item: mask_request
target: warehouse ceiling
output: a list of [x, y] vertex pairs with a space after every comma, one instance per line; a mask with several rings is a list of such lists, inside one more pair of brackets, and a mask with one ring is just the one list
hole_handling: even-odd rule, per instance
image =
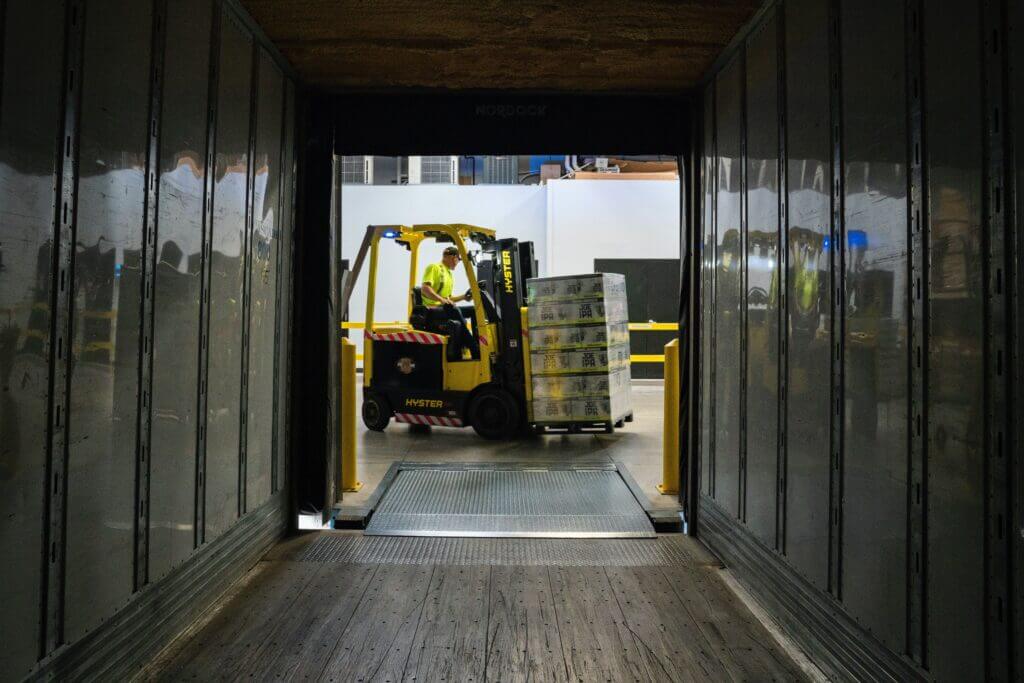
[[733, 37], [762, 4], [760, 0], [288, 0], [240, 0], [306, 83], [334, 91], [396, 88], [517, 89], [562, 91], [675, 92], [694, 86]]

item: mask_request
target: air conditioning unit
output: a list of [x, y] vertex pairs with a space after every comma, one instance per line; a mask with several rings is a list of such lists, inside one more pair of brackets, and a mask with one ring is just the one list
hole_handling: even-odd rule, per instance
[[341, 156], [341, 184], [370, 184], [372, 177], [372, 164], [373, 157], [369, 156]]
[[408, 184], [458, 184], [459, 156], [410, 156], [408, 167]]
[[342, 184], [391, 185], [399, 184], [399, 157], [377, 156], [342, 156]]
[[509, 156], [485, 156], [483, 162], [483, 184], [518, 184], [519, 156], [511, 155]]

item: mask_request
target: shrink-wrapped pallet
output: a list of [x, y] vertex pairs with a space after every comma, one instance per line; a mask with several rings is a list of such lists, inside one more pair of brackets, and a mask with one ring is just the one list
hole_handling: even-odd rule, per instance
[[625, 278], [618, 274], [591, 274], [583, 275], [530, 279], [527, 284], [527, 321], [530, 356], [532, 398], [530, 409], [532, 421], [539, 425], [610, 426], [631, 417], [629, 336]]
[[528, 306], [528, 322], [531, 328], [555, 326], [581, 326], [590, 324], [628, 322], [625, 296], [623, 294], [621, 300], [599, 301], [548, 302]]
[[563, 375], [590, 372], [610, 372], [629, 367], [629, 345], [619, 345], [605, 348], [596, 347], [567, 350], [555, 350], [535, 352], [531, 351], [531, 373], [536, 376], [547, 375]]
[[564, 327], [563, 326], [530, 328], [529, 333], [530, 350], [534, 352], [541, 351], [575, 349], [590, 347], [607, 347], [628, 345], [629, 341], [628, 323], [599, 324]]
[[630, 375], [628, 367], [624, 367], [608, 373], [566, 375], [534, 376], [532, 385], [534, 398], [543, 399], [582, 398], [594, 396], [608, 396], [630, 391]]
[[605, 397], [592, 397], [565, 399], [533, 399], [533, 418], [535, 423], [543, 425], [564, 422], [585, 424], [618, 422], [631, 413], [631, 409], [628, 392]]
[[532, 279], [527, 282], [527, 300], [529, 304], [583, 300], [625, 300], [626, 296], [625, 277], [619, 274], [587, 274], [576, 276], [564, 276]]

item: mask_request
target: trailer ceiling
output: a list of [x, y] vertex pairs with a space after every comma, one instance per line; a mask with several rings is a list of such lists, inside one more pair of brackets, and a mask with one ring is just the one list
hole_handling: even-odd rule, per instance
[[724, 48], [762, 4], [761, 0], [633, 0], [591, 0], [582, 3], [563, 0], [478, 1], [452, 0], [288, 0], [240, 0], [306, 83], [332, 91], [404, 88], [513, 89], [572, 91], [674, 92], [694, 86]]

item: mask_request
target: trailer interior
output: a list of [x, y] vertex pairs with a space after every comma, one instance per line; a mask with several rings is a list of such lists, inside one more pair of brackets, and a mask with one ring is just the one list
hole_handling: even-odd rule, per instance
[[[1014, 681], [1024, 679], [1024, 477], [1021, 216], [1024, 211], [1024, 4], [1010, 0], [723, 0], [476, 3], [245, 0], [0, 0], [0, 634], [0, 680], [615, 681], [768, 680]], [[603, 251], [585, 252], [585, 273], [624, 273], [629, 293], [628, 412], [552, 430], [531, 408], [530, 280], [578, 276], [563, 244], [446, 213], [405, 217], [403, 185], [375, 213], [346, 200], [342, 160], [375, 158], [404, 159], [529, 155], [564, 157], [563, 175], [534, 199], [552, 213], [552, 188], [577, 172], [575, 157], [669, 160], [672, 233], [644, 233], [654, 205], [635, 209]], [[426, 255], [399, 278], [377, 278], [379, 248], [414, 256], [421, 238], [454, 247], [471, 295], [464, 309], [476, 347], [448, 353], [460, 331], [416, 318]], [[372, 317], [384, 296], [401, 302], [397, 322]], [[486, 421], [511, 404], [519, 430]], [[599, 180], [592, 190], [611, 204], [612, 188], [631, 181]]]

